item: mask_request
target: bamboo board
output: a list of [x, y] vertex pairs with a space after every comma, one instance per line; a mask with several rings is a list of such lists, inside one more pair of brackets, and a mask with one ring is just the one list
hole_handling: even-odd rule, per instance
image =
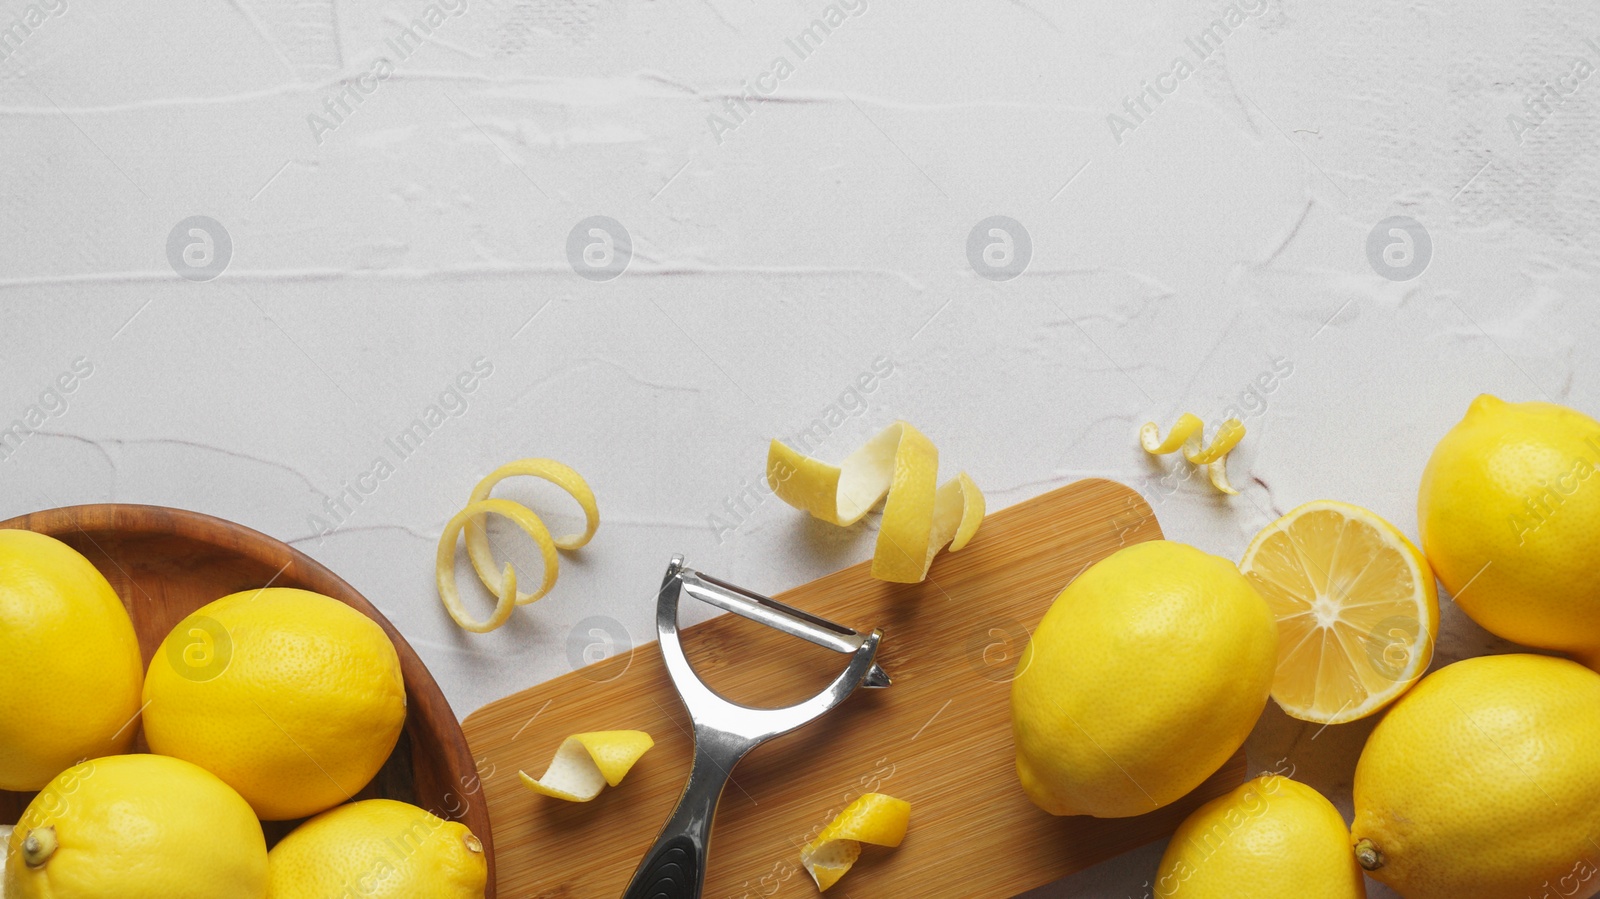
[[[859, 690], [825, 718], [759, 747], [737, 767], [718, 807], [708, 865], [706, 899], [815, 895], [815, 887], [798, 861], [800, 847], [849, 802], [869, 790], [911, 801], [911, 829], [899, 849], [864, 847], [860, 862], [832, 891], [841, 896], [994, 899], [1019, 894], [1171, 833], [1190, 809], [1244, 781], [1242, 752], [1186, 799], [1150, 814], [1130, 819], [1057, 818], [1032, 806], [1016, 781], [1008, 686], [1022, 646], [1058, 592], [1083, 569], [1124, 545], [1162, 537], [1151, 509], [1134, 491], [1107, 480], [1083, 480], [990, 515], [966, 549], [938, 557], [926, 582], [915, 586], [872, 580], [865, 562], [778, 595], [781, 600], [858, 629], [880, 627], [885, 634], [878, 658], [895, 681], [887, 690]], [[668, 677], [655, 642], [492, 703], [467, 717], [464, 728], [482, 779], [496, 845], [499, 893], [524, 899], [619, 897], [679, 797], [693, 757], [689, 718]], [[733, 615], [723, 615], [682, 632], [689, 660], [713, 689], [748, 705], [787, 705], [818, 691], [843, 667], [845, 658]], [[646, 729], [657, 742], [621, 784], [584, 805], [541, 797], [520, 786], [517, 769], [541, 776], [561, 740], [570, 733], [610, 729]], [[637, 601], [653, 604], [655, 584], [645, 584]]]

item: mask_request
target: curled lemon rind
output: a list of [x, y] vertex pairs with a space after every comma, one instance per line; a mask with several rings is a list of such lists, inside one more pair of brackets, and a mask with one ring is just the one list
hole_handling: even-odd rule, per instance
[[[575, 499], [585, 513], [586, 525], [582, 533], [550, 539], [552, 547], [547, 553], [542, 540], [540, 547], [545, 556], [547, 577], [540, 590], [534, 593], [518, 593], [516, 605], [525, 605], [543, 597], [554, 584], [557, 563], [554, 549], [575, 550], [587, 544], [599, 527], [599, 513], [593, 492], [578, 473], [564, 464], [547, 459], [522, 459], [504, 465], [489, 474], [476, 485], [469, 499], [469, 506], [487, 499], [494, 486], [507, 477], [530, 476], [550, 481]], [[501, 591], [499, 574], [488, 542], [487, 533], [480, 516], [473, 516], [466, 522], [465, 533], [469, 557], [480, 580], [490, 591], [497, 594]]]
[[436, 558], [436, 578], [439, 595], [447, 611], [458, 626], [470, 632], [485, 633], [501, 627], [508, 619], [518, 600], [516, 572], [508, 562], [502, 574], [490, 588], [497, 596], [496, 606], [489, 617], [481, 621], [472, 618], [466, 610], [457, 586], [455, 576], [455, 548], [457, 539], [469, 521], [490, 513], [499, 514], [511, 520], [533, 539], [540, 549], [544, 560], [544, 582], [541, 588], [541, 594], [553, 584], [556, 575], [557, 555], [547, 529], [534, 513], [523, 505], [508, 500], [490, 499], [468, 505], [449, 520], [441, 536]]
[[[587, 544], [599, 527], [599, 514], [594, 494], [582, 477], [569, 467], [549, 459], [521, 459], [502, 466], [477, 483], [466, 506], [449, 520], [441, 535], [436, 557], [436, 580], [441, 601], [456, 624], [469, 632], [484, 633], [504, 625], [515, 606], [530, 604], [548, 594], [559, 576], [559, 550], [575, 550]], [[531, 476], [551, 481], [574, 498], [585, 513], [586, 527], [582, 533], [553, 538], [539, 517], [525, 505], [510, 500], [489, 498], [489, 493], [504, 477]], [[510, 563], [497, 570], [483, 519], [490, 514], [498, 514], [517, 524], [538, 546], [544, 570], [539, 588], [531, 593], [518, 592], [516, 572]], [[457, 541], [464, 531], [469, 558], [480, 581], [496, 598], [496, 606], [487, 619], [475, 620], [467, 613], [456, 583], [454, 561]]]
[[1203, 421], [1191, 413], [1183, 413], [1164, 440], [1160, 437], [1159, 426], [1154, 422], [1148, 422], [1140, 429], [1140, 438], [1143, 449], [1148, 453], [1155, 455], [1164, 455], [1177, 450], [1192, 436], [1200, 433], [1203, 429]]
[[586, 802], [595, 798], [605, 786], [617, 786], [642, 755], [655, 744], [648, 733], [636, 730], [614, 730], [576, 734], [566, 738], [558, 749], [544, 775], [537, 780], [519, 769], [519, 778], [527, 788], [543, 795], [574, 802]]
[[847, 526], [858, 522], [882, 501], [883, 513], [872, 562], [872, 576], [888, 581], [912, 584], [923, 581], [936, 554], [947, 545], [952, 553], [964, 547], [976, 532], [985, 514], [985, 500], [974, 482], [964, 472], [940, 487], [936, 482], [939, 454], [930, 440], [904, 421], [891, 424], [835, 466], [804, 455], [775, 439], [770, 443], [767, 464], [768, 484], [779, 499], [832, 525]]
[[1153, 455], [1164, 455], [1181, 449], [1185, 458], [1192, 464], [1206, 469], [1209, 482], [1220, 492], [1231, 495], [1238, 494], [1228, 480], [1226, 469], [1226, 457], [1245, 436], [1246, 430], [1238, 418], [1231, 418], [1222, 423], [1209, 445], [1203, 445], [1204, 421], [1191, 413], [1183, 413], [1163, 440], [1156, 422], [1146, 423], [1140, 430], [1140, 442], [1145, 451]]
[[897, 848], [904, 839], [909, 823], [910, 803], [881, 793], [866, 793], [848, 806], [826, 826], [801, 852], [801, 862], [818, 886], [819, 891], [825, 891], [847, 873], [859, 857], [861, 843]]

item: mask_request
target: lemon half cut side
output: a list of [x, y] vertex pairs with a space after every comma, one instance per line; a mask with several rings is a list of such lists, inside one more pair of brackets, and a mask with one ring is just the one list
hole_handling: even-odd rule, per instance
[[1391, 524], [1365, 508], [1322, 499], [1299, 506], [1261, 531], [1249, 546], [1239, 567], [1272, 609], [1279, 631], [1278, 662], [1271, 695], [1289, 716], [1321, 724], [1343, 723], [1365, 717], [1389, 705], [1421, 677], [1430, 662], [1438, 626], [1437, 591], [1432, 571], [1419, 549]]

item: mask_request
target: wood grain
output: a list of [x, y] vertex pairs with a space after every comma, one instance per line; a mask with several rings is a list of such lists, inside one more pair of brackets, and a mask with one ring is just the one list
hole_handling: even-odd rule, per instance
[[[1009, 715], [1009, 681], [1028, 634], [1063, 587], [1087, 566], [1129, 543], [1161, 538], [1150, 507], [1128, 487], [1087, 479], [991, 515], [967, 549], [939, 556], [925, 584], [899, 585], [873, 580], [865, 562], [779, 595], [784, 601], [859, 629], [884, 629], [880, 660], [895, 681], [887, 690], [860, 690], [827, 717], [758, 748], [737, 767], [720, 803], [711, 845], [706, 899], [814, 895], [815, 887], [798, 863], [799, 847], [861, 792], [877, 790], [911, 801], [911, 833], [897, 850], [865, 847], [861, 861], [834, 890], [841, 896], [915, 896], [921, 899], [1011, 897], [1168, 834], [1194, 806], [1243, 782], [1246, 766], [1241, 752], [1185, 800], [1141, 817], [1115, 820], [1052, 817], [1031, 805], [1016, 780]], [[679, 797], [693, 755], [689, 721], [653, 642], [489, 705], [468, 716], [463, 729], [479, 765], [497, 836], [499, 885], [504, 896], [575, 899], [619, 895]], [[812, 694], [843, 668], [844, 658], [730, 614], [684, 630], [685, 649], [703, 678], [726, 697], [752, 705], [782, 706]], [[645, 729], [658, 741], [622, 783], [586, 805], [534, 795], [518, 783], [518, 768], [539, 777], [562, 739], [569, 733], [618, 728]], [[653, 605], [654, 584], [644, 584], [636, 601]]]
[[[458, 722], [438, 686], [412, 648], [385, 617], [345, 581], [314, 560], [290, 546], [251, 529], [199, 513], [161, 507], [123, 504], [97, 504], [51, 509], [0, 522], [0, 528], [32, 530], [58, 538], [84, 554], [107, 578], [131, 613], [146, 665], [170, 629], [198, 607], [227, 594], [268, 585], [306, 589], [333, 597], [361, 611], [384, 628], [399, 654], [407, 697], [407, 724], [384, 769], [355, 798], [392, 798], [420, 805], [443, 817], [463, 822], [485, 843], [490, 865], [489, 899], [495, 897], [492, 837], [486, 805], [479, 794], [476, 770]], [[14, 823], [33, 794], [0, 791], [0, 822]], [[265, 827], [270, 844], [288, 832], [296, 822], [268, 822]], [[140, 733], [135, 751], [148, 751]]]

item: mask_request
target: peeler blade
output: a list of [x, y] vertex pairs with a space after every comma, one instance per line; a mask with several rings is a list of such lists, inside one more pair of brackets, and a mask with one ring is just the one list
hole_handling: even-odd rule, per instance
[[[675, 556], [668, 570], [669, 578], [676, 574], [682, 578], [683, 590], [689, 595], [712, 606], [741, 615], [817, 645], [845, 654], [854, 653], [866, 636], [861, 632], [703, 573], [682, 568], [681, 556]], [[873, 663], [860, 684], [865, 687], [875, 689], [889, 687], [893, 681], [880, 664]]]

